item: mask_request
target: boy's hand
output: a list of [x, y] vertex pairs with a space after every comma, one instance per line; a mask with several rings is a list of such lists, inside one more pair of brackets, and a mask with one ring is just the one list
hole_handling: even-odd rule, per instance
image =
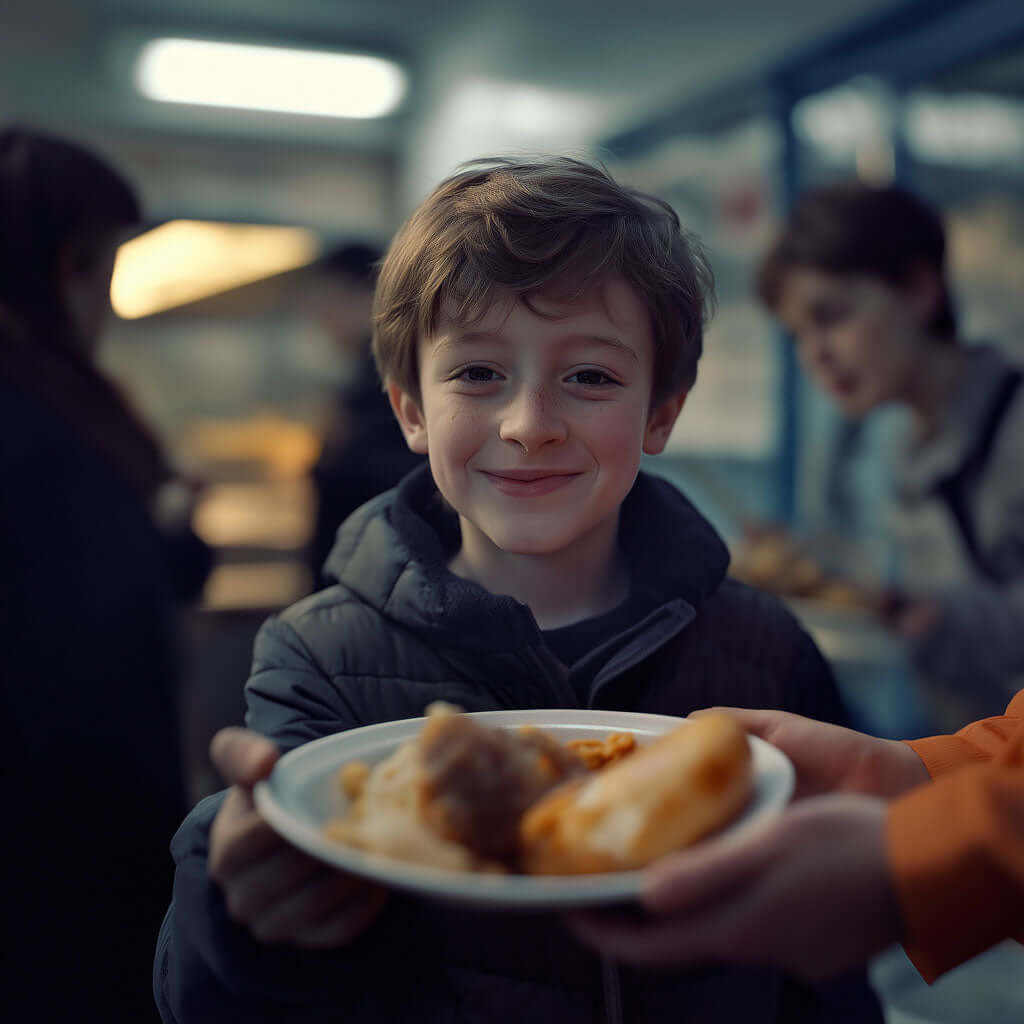
[[664, 859], [651, 869], [643, 903], [650, 913], [645, 917], [607, 912], [569, 915], [568, 924], [582, 941], [617, 959], [641, 966], [677, 966], [716, 962], [772, 965], [809, 979], [825, 978], [859, 965], [900, 938], [901, 918], [887, 870], [884, 838], [886, 802], [861, 795], [843, 794], [805, 800], [760, 827], [732, 837], [712, 840]]
[[211, 827], [208, 871], [222, 887], [230, 916], [247, 927], [257, 940], [269, 943], [287, 943], [311, 949], [329, 949], [353, 940], [374, 921], [387, 899], [387, 891], [328, 866], [292, 846], [274, 832], [255, 808], [252, 796], [252, 785], [268, 776], [279, 755], [275, 746], [261, 735], [238, 727], [219, 731], [211, 742], [211, 759], [231, 787]]
[[902, 742], [877, 738], [848, 729], [782, 711], [721, 708], [708, 709], [732, 715], [748, 732], [781, 749], [793, 762], [796, 772], [795, 798], [834, 792], [850, 792], [892, 798], [919, 784], [929, 781], [927, 770], [912, 749]]

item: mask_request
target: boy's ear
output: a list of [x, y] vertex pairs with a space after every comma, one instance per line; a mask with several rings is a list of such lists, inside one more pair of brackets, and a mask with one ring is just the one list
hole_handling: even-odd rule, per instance
[[426, 454], [428, 450], [426, 424], [419, 403], [410, 395], [393, 382], [388, 382], [387, 391], [391, 406], [410, 450], [419, 454]]
[[649, 415], [644, 437], [643, 452], [650, 455], [660, 454], [664, 449], [688, 394], [687, 388], [659, 402]]

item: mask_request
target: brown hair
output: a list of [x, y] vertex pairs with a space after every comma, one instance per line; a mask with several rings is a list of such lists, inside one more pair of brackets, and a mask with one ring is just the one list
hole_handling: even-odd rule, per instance
[[935, 271], [942, 288], [940, 300], [927, 327], [938, 338], [952, 338], [956, 332], [955, 313], [945, 280], [946, 239], [940, 216], [919, 198], [896, 186], [877, 187], [845, 182], [809, 190], [799, 197], [782, 233], [763, 259], [757, 274], [757, 289], [762, 302], [770, 309], [777, 310], [788, 272], [801, 267], [833, 274], [867, 274], [894, 286], [905, 283], [916, 268], [923, 266]]
[[634, 289], [649, 311], [655, 348], [653, 403], [693, 384], [702, 347], [703, 328], [713, 302], [713, 277], [699, 242], [681, 229], [678, 217], [665, 202], [616, 183], [604, 168], [564, 156], [527, 162], [495, 158], [472, 161], [439, 185], [397, 233], [382, 264], [375, 298], [373, 349], [380, 375], [419, 400], [418, 342], [436, 329], [443, 303], [450, 304], [459, 323], [473, 322], [485, 315], [498, 290], [512, 294], [537, 313], [530, 300], [541, 295], [571, 300], [618, 274]]

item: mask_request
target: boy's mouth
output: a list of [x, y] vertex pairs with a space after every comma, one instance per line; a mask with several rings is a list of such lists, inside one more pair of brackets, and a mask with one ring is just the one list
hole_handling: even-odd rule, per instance
[[549, 493], [566, 485], [578, 476], [577, 472], [554, 469], [546, 470], [535, 469], [527, 470], [511, 470], [482, 471], [484, 477], [502, 493], [513, 496], [535, 496]]

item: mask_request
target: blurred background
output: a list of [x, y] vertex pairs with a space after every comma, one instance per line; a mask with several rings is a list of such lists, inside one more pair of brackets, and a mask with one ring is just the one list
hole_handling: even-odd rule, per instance
[[[201, 601], [182, 622], [187, 667], [181, 701], [192, 795], [198, 797], [219, 786], [205, 757], [209, 738], [219, 726], [239, 721], [253, 635], [264, 617], [313, 589], [315, 571], [308, 554], [315, 527], [313, 469], [325, 445], [337, 391], [358, 372], [358, 359], [339, 337], [364, 332], [366, 305], [323, 259], [352, 242], [380, 250], [413, 206], [461, 160], [483, 155], [558, 152], [603, 160], [620, 180], [666, 198], [709, 247], [719, 298], [694, 394], [666, 453], [649, 467], [677, 481], [709, 515], [742, 559], [748, 523], [774, 523], [827, 578], [881, 585], [897, 572], [879, 514], [894, 416], [875, 416], [861, 438], [841, 509], [824, 483], [840, 433], [838, 414], [797, 370], [793, 348], [753, 296], [753, 270], [799, 191], [833, 179], [905, 184], [942, 209], [950, 233], [952, 281], [966, 339], [985, 340], [1024, 361], [1024, 6], [1002, 0], [848, 0], [839, 6], [807, 0], [633, 0], [518, 0], [333, 0], [5, 0], [0, 13], [0, 123], [23, 123], [85, 144], [109, 158], [141, 190], [146, 229], [119, 252], [112, 291], [115, 316], [103, 340], [101, 363], [128, 391], [178, 463], [206, 482], [192, 524], [216, 555]], [[936, 721], [916, 690], [899, 643], [832, 590], [779, 584], [833, 663], [858, 723], [884, 736], [923, 735]], [[892, 1020], [996, 1021], [1024, 1011], [998, 950], [1000, 997], [979, 981], [957, 987], [958, 972], [927, 993], [893, 961], [877, 968], [892, 999]], [[255, 76], [223, 54], [206, 77], [202, 54], [165, 41], [198, 40], [358, 55], [341, 88], [320, 87], [309, 57]]]

